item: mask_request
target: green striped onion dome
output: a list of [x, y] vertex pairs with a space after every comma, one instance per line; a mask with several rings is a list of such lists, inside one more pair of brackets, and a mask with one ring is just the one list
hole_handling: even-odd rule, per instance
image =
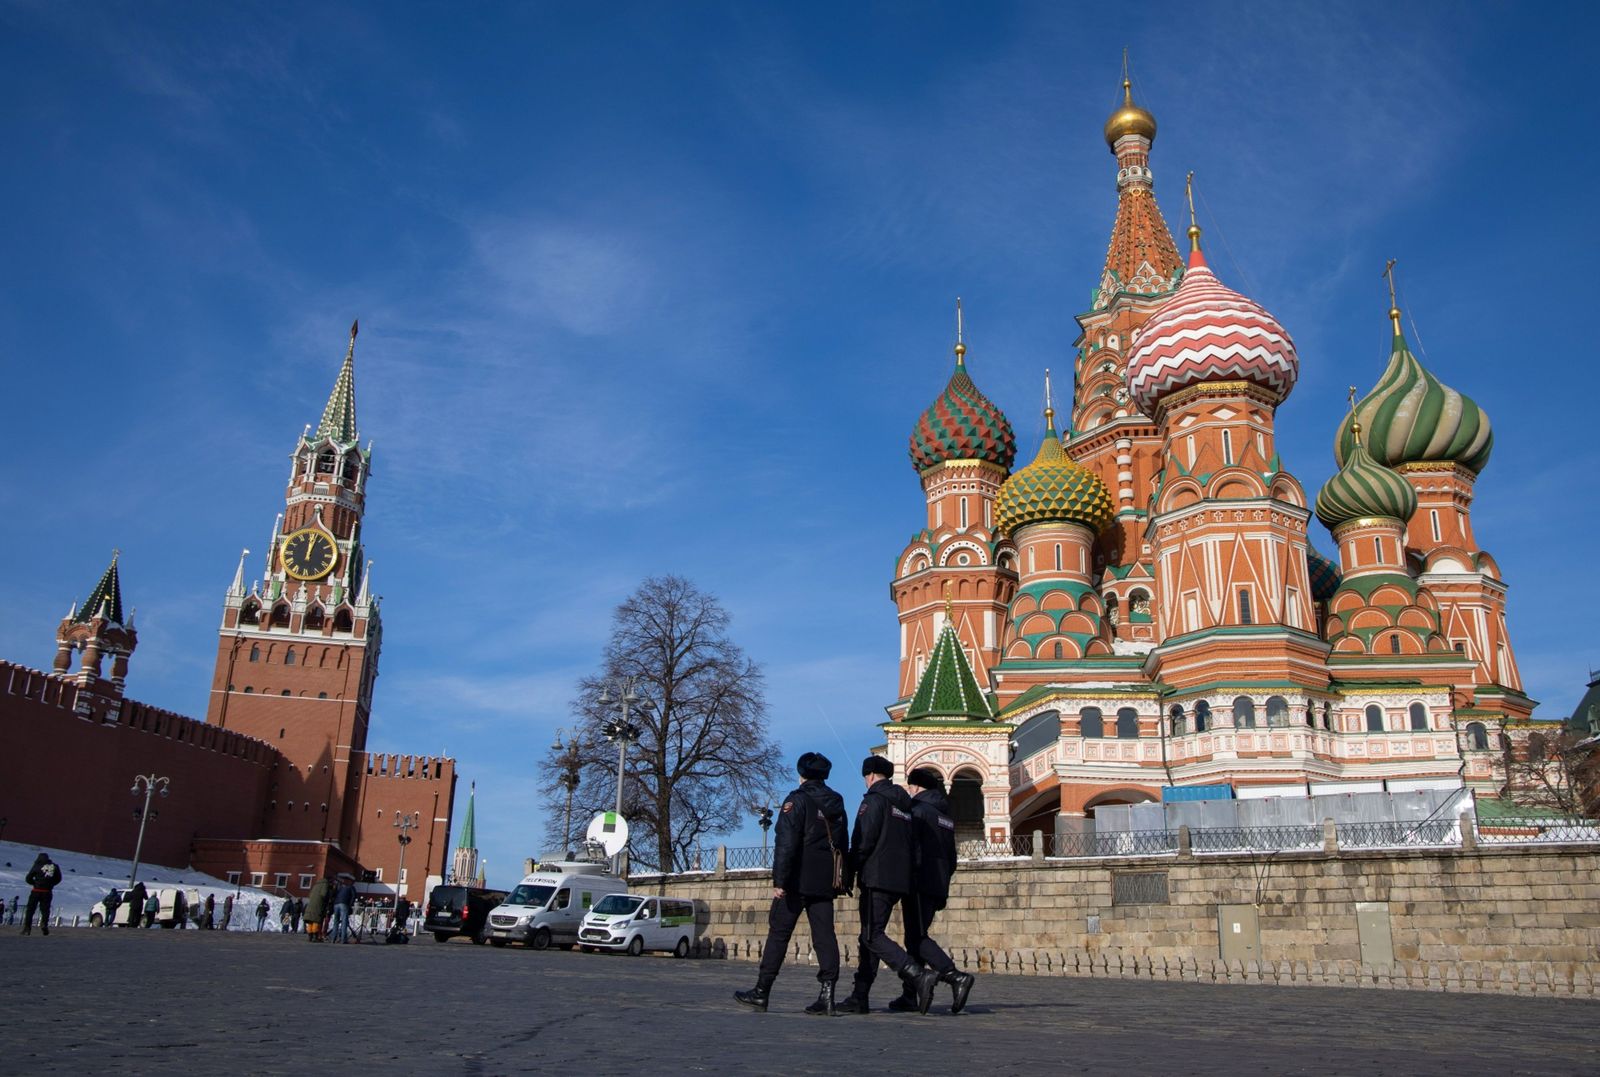
[[1112, 521], [1115, 511], [1109, 491], [1098, 475], [1068, 457], [1051, 422], [1035, 460], [1009, 477], [1002, 485], [997, 498], [996, 527], [1001, 536], [1013, 535], [1016, 529], [1031, 523], [1046, 522], [1078, 522], [1097, 534]]
[[[1405, 479], [1373, 458], [1360, 438], [1358, 428], [1351, 431], [1352, 445], [1339, 471], [1324, 485], [1315, 502], [1315, 514], [1331, 531], [1353, 520], [1374, 517], [1390, 517], [1404, 522], [1414, 514], [1418, 505], [1416, 491]], [[1356, 426], [1347, 422], [1347, 429]]]
[[1315, 602], [1328, 602], [1337, 591], [1342, 581], [1340, 568], [1334, 561], [1313, 547], [1307, 545], [1307, 558], [1312, 596]]
[[[1355, 416], [1364, 433], [1363, 439], [1373, 459], [1389, 468], [1416, 462], [1455, 462], [1476, 474], [1487, 464], [1494, 443], [1488, 416], [1473, 400], [1443, 384], [1421, 365], [1409, 348], [1403, 335], [1396, 331], [1390, 363], [1374, 390], [1356, 405]], [[1353, 436], [1348, 424], [1342, 426], [1335, 445], [1335, 457], [1342, 465], [1351, 452]]]
[[957, 366], [944, 391], [920, 417], [910, 437], [910, 456], [919, 472], [950, 460], [983, 460], [1009, 470], [1016, 456], [1015, 438], [1011, 425], [1001, 410], [984, 396], [972, 381], [958, 352]]

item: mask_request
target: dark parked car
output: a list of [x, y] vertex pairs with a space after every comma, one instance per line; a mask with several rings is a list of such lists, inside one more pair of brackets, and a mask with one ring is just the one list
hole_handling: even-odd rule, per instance
[[457, 885], [440, 885], [435, 887], [429, 896], [423, 929], [432, 933], [437, 941], [444, 942], [457, 935], [467, 936], [476, 944], [484, 943], [483, 928], [490, 910], [505, 900], [508, 892]]

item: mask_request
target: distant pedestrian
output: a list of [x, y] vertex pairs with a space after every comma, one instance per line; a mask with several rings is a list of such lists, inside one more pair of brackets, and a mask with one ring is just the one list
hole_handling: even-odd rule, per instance
[[231, 919], [234, 903], [234, 895], [226, 895], [223, 902], [222, 921], [222, 930], [228, 930], [231, 925]]
[[280, 933], [290, 933], [292, 929], [294, 899], [290, 898], [284, 901], [280, 909], [279, 922]]
[[[939, 973], [940, 981], [952, 985], [952, 1013], [960, 1013], [976, 980], [972, 974], [959, 971], [947, 953], [928, 934], [936, 914], [946, 906], [951, 878], [956, 868], [955, 826], [941, 773], [930, 767], [914, 768], [907, 776], [907, 789], [912, 795], [912, 832], [918, 855], [914, 857], [913, 888], [901, 907], [908, 955]], [[899, 1011], [915, 1010], [919, 1003], [909, 983], [901, 996], [889, 1002], [889, 1009]]]
[[851, 844], [851, 855], [860, 889], [860, 956], [851, 995], [837, 1006], [842, 1014], [864, 1014], [870, 1012], [868, 998], [880, 962], [888, 964], [915, 993], [918, 1012], [926, 1013], [939, 976], [935, 970], [925, 970], [887, 935], [886, 927], [894, 908], [912, 889], [913, 844], [911, 835], [912, 803], [908, 794], [892, 783], [893, 765], [888, 759], [873, 754], [863, 761], [862, 772], [867, 790], [858, 808]]
[[42, 935], [49, 936], [49, 919], [54, 889], [63, 877], [60, 869], [45, 852], [40, 852], [24, 879], [31, 887], [25, 913], [22, 935], [30, 935], [36, 911], [40, 915]]
[[770, 989], [780, 971], [794, 929], [802, 912], [808, 919], [821, 989], [818, 999], [804, 1009], [806, 1013], [833, 1016], [840, 960], [833, 918], [834, 897], [848, 889], [844, 860], [848, 841], [848, 824], [842, 798], [826, 784], [832, 763], [820, 753], [805, 752], [796, 763], [801, 785], [784, 799], [774, 829], [773, 888], [768, 917], [769, 928], [754, 990], [734, 992], [737, 1002], [765, 1011], [768, 1007]]
[[303, 912], [310, 941], [317, 942], [326, 940], [322, 933], [323, 923], [328, 913], [333, 887], [331, 880], [325, 877], [316, 882], [311, 889]]
[[352, 882], [344, 880], [334, 892], [331, 931], [331, 941], [337, 943], [347, 943], [351, 941], [349, 934], [349, 915], [358, 902], [358, 895]]
[[136, 881], [127, 893], [125, 903], [128, 909], [127, 924], [132, 928], [140, 927], [148, 895], [146, 888], [142, 881]]
[[188, 929], [190, 912], [185, 892], [180, 889], [175, 892], [174, 906], [175, 929]]
[[114, 925], [117, 913], [122, 903], [121, 894], [116, 888], [112, 888], [102, 902], [104, 913], [101, 925], [108, 928]]
[[152, 892], [145, 901], [145, 916], [144, 925], [147, 929], [155, 927], [160, 913], [160, 899], [158, 893]]
[[264, 897], [259, 903], [256, 910], [257, 924], [257, 932], [264, 931], [270, 911], [269, 901]]
[[304, 916], [306, 905], [305, 898], [290, 901], [292, 920], [292, 933], [299, 933], [301, 922]]
[[204, 930], [214, 930], [215, 902], [214, 894], [208, 893], [205, 899], [202, 926]]

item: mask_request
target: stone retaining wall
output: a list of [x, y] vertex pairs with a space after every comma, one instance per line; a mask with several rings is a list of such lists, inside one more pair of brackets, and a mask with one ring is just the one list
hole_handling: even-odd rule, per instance
[[[1459, 850], [1327, 852], [1082, 860], [1007, 860], [962, 863], [934, 933], [958, 964], [976, 971], [1241, 983], [1306, 984], [1595, 996], [1600, 993], [1600, 851], [1593, 846], [1519, 846]], [[755, 960], [764, 942], [772, 882], [765, 872], [737, 872], [634, 877], [634, 887], [701, 901], [706, 952], [718, 956]], [[1260, 943], [1250, 959], [1223, 960], [1218, 913], [1257, 917]], [[835, 907], [847, 964], [856, 956], [854, 900], [845, 897]], [[812, 961], [804, 919], [792, 942], [795, 962]], [[1367, 925], [1367, 946], [1358, 925], [1358, 902]], [[1385, 919], [1392, 945], [1382, 945]]]

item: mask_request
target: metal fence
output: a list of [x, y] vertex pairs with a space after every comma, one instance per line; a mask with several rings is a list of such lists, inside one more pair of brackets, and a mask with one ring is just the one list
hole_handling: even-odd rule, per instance
[[1203, 828], [1190, 830], [1191, 850], [1196, 853], [1278, 851], [1322, 849], [1324, 842], [1324, 834], [1322, 826], [1275, 826], [1270, 827], [1222, 828]]
[[1336, 823], [1338, 847], [1347, 849], [1372, 848], [1457, 846], [1460, 842], [1459, 821], [1453, 818], [1442, 818], [1416, 822], [1396, 821]]
[[745, 848], [729, 848], [726, 852], [726, 866], [728, 870], [748, 870], [753, 869], [770, 870], [772, 866], [772, 852], [770, 848], [762, 847], [749, 847]]
[[1581, 818], [1531, 818], [1507, 818], [1479, 819], [1476, 828], [1477, 841], [1481, 844], [1510, 844], [1578, 842], [1583, 843], [1600, 842], [1600, 820]]

